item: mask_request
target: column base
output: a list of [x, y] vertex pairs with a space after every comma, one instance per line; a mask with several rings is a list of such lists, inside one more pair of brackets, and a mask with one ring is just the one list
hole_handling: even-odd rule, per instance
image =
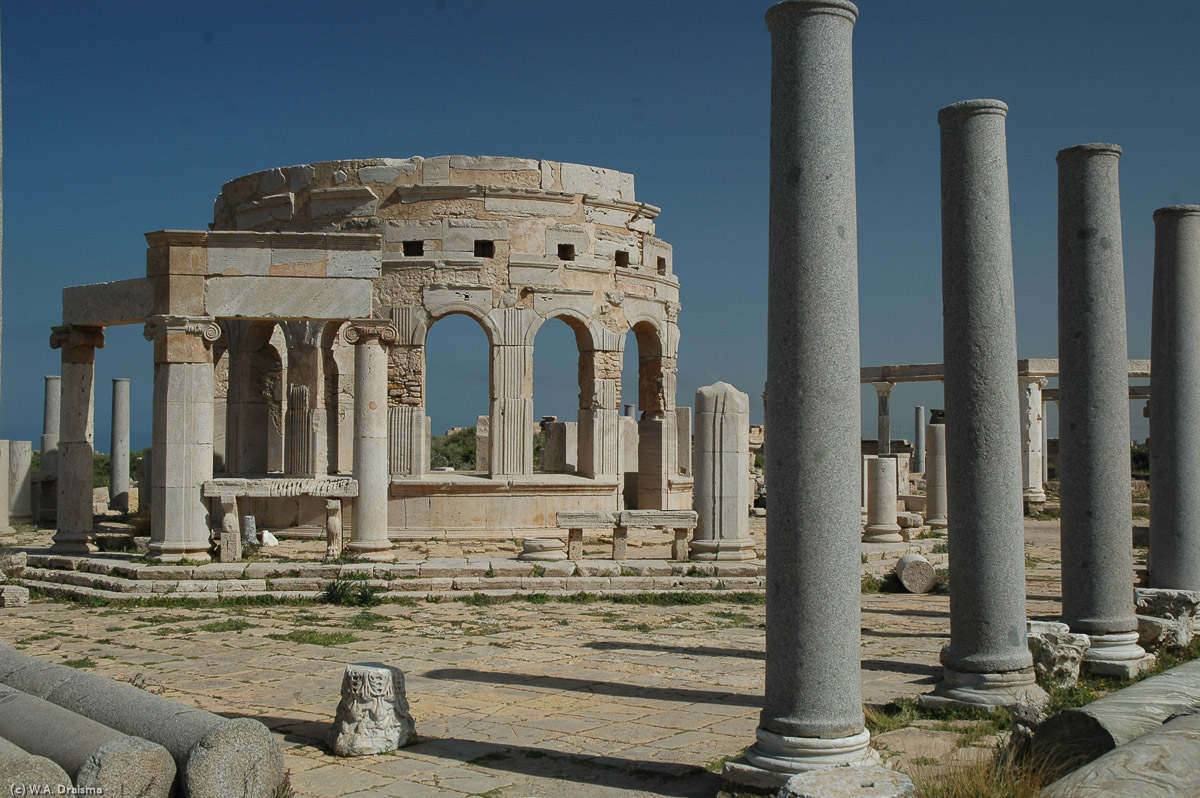
[[716, 561], [723, 560], [744, 561], [757, 559], [753, 538], [743, 538], [708, 540], [690, 540], [688, 553], [689, 559], [700, 561]]
[[837, 738], [794, 737], [775, 734], [760, 727], [756, 731], [757, 742], [746, 750], [744, 757], [724, 764], [723, 778], [736, 784], [757, 788], [777, 789], [797, 774], [820, 769], [842, 766], [861, 766], [878, 765], [881, 761], [879, 755], [869, 747], [870, 733], [866, 729], [853, 736]]
[[345, 546], [345, 550], [349, 555], [359, 559], [381, 562], [384, 561], [392, 561], [395, 557], [392, 551], [390, 543], [387, 543], [385, 548], [380, 548], [377, 544], [361, 543], [356, 544], [353, 540]]
[[919, 697], [918, 704], [923, 709], [972, 708], [990, 711], [1000, 708], [1010, 708], [1018, 704], [1040, 709], [1047, 703], [1048, 695], [1036, 684], [1033, 666], [1018, 671], [991, 673], [974, 673], [960, 672], [944, 667], [943, 679], [937, 684], [932, 692]]
[[948, 520], [945, 518], [926, 518], [926, 525], [933, 529], [944, 529], [948, 528]]
[[185, 560], [204, 563], [211, 562], [212, 558], [208, 548], [202, 549], [184, 550], [172, 548], [170, 549], [164, 548], [163, 544], [155, 541], [150, 541], [146, 560], [166, 564], [175, 563]]
[[877, 543], [881, 543], [902, 542], [904, 539], [901, 533], [901, 527], [896, 524], [868, 524], [863, 527], [862, 542]]
[[1084, 652], [1081, 666], [1086, 672], [1100, 676], [1109, 676], [1124, 679], [1131, 679], [1154, 663], [1156, 658], [1138, 645], [1139, 632], [1129, 632], [1099, 635], [1087, 635], [1091, 646]]
[[100, 550], [94, 534], [74, 532], [60, 532], [55, 533], [52, 538], [51, 554], [68, 555], [85, 555], [99, 552]]

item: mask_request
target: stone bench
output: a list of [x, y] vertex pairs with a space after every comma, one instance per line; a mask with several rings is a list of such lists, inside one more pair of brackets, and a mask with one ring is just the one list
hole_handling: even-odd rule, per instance
[[[241, 526], [237, 500], [243, 497], [266, 498], [284, 498], [307, 497], [326, 498], [326, 521], [327, 555], [334, 558], [342, 552], [342, 499], [358, 496], [358, 483], [353, 477], [297, 477], [280, 475], [259, 477], [223, 477], [205, 481], [203, 488], [202, 497], [218, 500], [220, 507], [220, 527], [214, 530], [221, 543], [221, 562], [240, 561]], [[214, 512], [211, 517], [217, 518], [218, 514]]]
[[622, 511], [559, 511], [556, 517], [557, 528], [568, 530], [568, 559], [577, 560], [583, 557], [583, 529], [612, 529], [612, 560], [626, 560], [628, 535], [630, 528], [673, 530], [672, 560], [683, 561], [688, 560], [688, 537], [697, 524], [697, 512], [688, 510], [626, 510]]

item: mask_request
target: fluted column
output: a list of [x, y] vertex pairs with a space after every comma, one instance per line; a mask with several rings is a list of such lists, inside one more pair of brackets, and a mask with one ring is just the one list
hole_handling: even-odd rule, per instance
[[1058, 285], [1060, 442], [1061, 556], [1063, 618], [1073, 632], [1089, 635], [1091, 646], [1084, 652], [1083, 665], [1093, 673], [1130, 678], [1154, 661], [1138, 644], [1138, 627], [1131, 590], [1133, 562], [1130, 540], [1130, 435], [1124, 273], [1118, 175], [1119, 146], [1106, 144], [1087, 144], [1059, 151]]
[[130, 483], [129, 465], [130, 453], [130, 379], [114, 378], [112, 388], [112, 410], [110, 448], [110, 509], [121, 512], [128, 512]]
[[942, 271], [949, 514], [955, 519], [949, 539], [951, 639], [940, 655], [945, 674], [932, 693], [921, 698], [922, 706], [993, 707], [1044, 703], [1046, 696], [1036, 684], [1026, 638], [1024, 529], [1022, 501], [1021, 439], [1016, 362], [1016, 334], [1005, 129], [1006, 104], [995, 100], [970, 100], [943, 108], [938, 114], [941, 136]]
[[1048, 382], [1046, 378], [1038, 376], [1023, 376], [1019, 378], [1020, 384], [1019, 401], [1021, 421], [1021, 458], [1023, 487], [1022, 494], [1025, 509], [1030, 515], [1040, 513], [1044, 508], [1046, 498], [1042, 476], [1042, 461], [1044, 454], [1042, 447], [1042, 389]]
[[210, 558], [209, 506], [202, 496], [203, 484], [213, 476], [213, 433], [214, 377], [212, 344], [221, 337], [221, 330], [213, 318], [204, 316], [157, 315], [147, 319], [144, 336], [154, 344], [153, 426], [151, 468], [151, 522], [150, 559], [166, 563], [186, 559], [206, 561]]
[[1200, 205], [1177, 205], [1158, 209], [1154, 214], [1155, 238], [1151, 354], [1152, 358], [1150, 436], [1152, 450], [1150, 461], [1153, 497], [1150, 513], [1150, 587], [1200, 591], [1200, 400], [1200, 281]]
[[615, 346], [609, 350], [589, 350], [580, 352], [579, 361], [580, 404], [578, 414], [578, 436], [579, 474], [592, 478], [601, 475], [617, 476], [619, 471], [619, 451], [620, 439], [618, 425], [620, 395], [619, 386], [623, 353]]
[[92, 509], [94, 408], [94, 350], [104, 346], [103, 327], [62, 326], [53, 328], [49, 344], [61, 352], [61, 389], [60, 430], [57, 493], [57, 530], [53, 538], [53, 550], [59, 553], [85, 554], [98, 551], [94, 538]]
[[44, 472], [57, 472], [58, 448], [60, 433], [61, 391], [61, 377], [57, 375], [45, 375], [44, 398], [43, 432], [41, 438], [41, 463], [40, 470]]
[[872, 384], [877, 394], [877, 455], [887, 455], [891, 453], [890, 392], [894, 385], [889, 382], [877, 382]]
[[946, 462], [946, 429], [943, 409], [930, 410], [931, 419], [925, 430], [926, 500], [926, 523], [933, 529], [945, 529], [948, 525], [948, 494]]
[[750, 504], [749, 459], [749, 396], [728, 383], [720, 382], [699, 389], [695, 396], [695, 468], [694, 505], [698, 515], [696, 529], [689, 548], [691, 560], [747, 560], [756, 558], [753, 540], [750, 535], [747, 509]]
[[914, 427], [913, 456], [911, 469], [912, 473], [924, 474], [926, 469], [925, 448], [925, 424], [925, 406], [915, 406], [914, 411]]
[[388, 494], [390, 482], [388, 442], [388, 359], [384, 344], [394, 344], [398, 339], [397, 331], [390, 321], [379, 319], [352, 320], [345, 333], [346, 340], [355, 347], [354, 453], [353, 460], [354, 476], [358, 483], [359, 491], [354, 506], [352, 533], [347, 548], [356, 555], [379, 559], [388, 558], [391, 546], [388, 536]]
[[777, 787], [794, 773], [841, 764], [876, 761], [864, 724], [860, 676], [860, 392], [852, 66], [852, 35], [858, 8], [845, 0], [791, 1], [774, 5], [766, 15], [772, 46], [768, 310], [768, 377], [771, 393], [766, 424], [770, 436], [766, 470], [771, 506], [767, 519], [767, 561], [773, 565], [767, 581], [765, 694], [756, 740], [742, 760], [725, 765], [726, 778], [763, 787]]

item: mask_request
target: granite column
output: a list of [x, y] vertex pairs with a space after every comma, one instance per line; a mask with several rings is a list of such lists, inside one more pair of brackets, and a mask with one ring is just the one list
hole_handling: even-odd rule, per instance
[[1130, 435], [1124, 273], [1118, 175], [1119, 145], [1086, 144], [1060, 151], [1057, 157], [1059, 184], [1058, 209], [1058, 323], [1060, 439], [1061, 555], [1063, 619], [1074, 632], [1088, 635], [1092, 644], [1084, 653], [1082, 666], [1096, 674], [1130, 678], [1154, 661], [1138, 644], [1138, 624], [1131, 592], [1133, 561], [1130, 540]]
[[893, 386], [891, 382], [875, 382], [873, 386], [877, 394], [877, 454], [881, 456], [891, 454], [890, 392]]
[[913, 456], [911, 472], [915, 473], [924, 474], [926, 469], [925, 460], [925, 406], [916, 406], [914, 410], [914, 429]]
[[112, 412], [110, 458], [110, 509], [124, 513], [129, 512], [129, 501], [130, 479], [129, 470], [130, 448], [130, 379], [114, 378], [112, 388]]
[[93, 531], [92, 485], [93, 481], [94, 357], [95, 349], [104, 346], [103, 328], [97, 327], [66, 326], [53, 328], [50, 346], [61, 350], [62, 365], [59, 456], [57, 490], [57, 530], [53, 537], [53, 549], [56, 553], [85, 554], [97, 551]]
[[1026, 634], [1024, 526], [1022, 503], [1021, 437], [1016, 366], [1016, 331], [1005, 130], [1006, 104], [995, 100], [970, 100], [945, 107], [937, 115], [941, 132], [941, 191], [943, 262], [944, 353], [947, 424], [948, 498], [955, 529], [949, 537], [951, 640], [941, 653], [944, 676], [932, 693], [921, 697], [922, 706], [992, 708], [1017, 704], [1042, 705], [1047, 696], [1036, 684]]
[[60, 434], [61, 392], [61, 377], [56, 375], [45, 375], [43, 430], [40, 444], [41, 460], [40, 471], [47, 472], [57, 472], [58, 447]]
[[387, 412], [388, 398], [388, 360], [385, 344], [395, 344], [398, 339], [397, 331], [390, 321], [378, 319], [353, 320], [345, 331], [346, 340], [355, 347], [355, 363], [354, 442], [353, 469], [359, 488], [354, 508], [351, 538], [346, 548], [356, 555], [381, 559], [389, 556], [391, 544], [388, 538], [388, 495], [390, 483]]
[[1200, 205], [1180, 205], [1161, 208], [1154, 212], [1155, 242], [1151, 342], [1153, 411], [1150, 415], [1151, 477], [1154, 492], [1150, 512], [1150, 551], [1149, 586], [1155, 588], [1200, 590], [1200, 457], [1200, 331]]
[[925, 430], [926, 502], [926, 522], [931, 528], [944, 529], [948, 526], [948, 498], [946, 460], [946, 428], [944, 422], [944, 410], [931, 410], [931, 419]]
[[[771, 393], [766, 426], [770, 433], [766, 472], [772, 507], [767, 517], [766, 658], [765, 694], [756, 740], [742, 759], [725, 765], [725, 777], [740, 783], [776, 788], [795, 773], [842, 764], [877, 762], [862, 713], [860, 614], [860, 415], [857, 247], [851, 42], [858, 9], [846, 0], [789, 1], [774, 5], [766, 15], [772, 46], [768, 309], [768, 377]], [[812, 452], [820, 453], [819, 467], [813, 468]]]

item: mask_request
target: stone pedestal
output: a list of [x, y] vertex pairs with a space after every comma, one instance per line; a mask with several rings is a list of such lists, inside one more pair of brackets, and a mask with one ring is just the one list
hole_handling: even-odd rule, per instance
[[11, 441], [10, 446], [8, 475], [10, 520], [16, 522], [30, 522], [33, 517], [31, 501], [32, 483], [31, 477], [32, 445], [31, 441]]
[[559, 561], [568, 559], [569, 554], [567, 546], [561, 538], [538, 537], [522, 539], [522, 549], [517, 556], [517, 560], [528, 561]]
[[[859, 341], [851, 41], [858, 8], [843, 0], [793, 2], [775, 4], [765, 16], [772, 40], [770, 234], [768, 292], [768, 378], [771, 394], [765, 426], [769, 433], [766, 473], [771, 504], [767, 519], [767, 561], [775, 564], [767, 584], [765, 692], [757, 738], [742, 759], [726, 764], [724, 774], [731, 782], [776, 789], [797, 773], [839, 765], [877, 762], [864, 726], [860, 673], [860, 505], [856, 495], [860, 469]], [[820, 452], [820, 467], [813, 468], [811, 452]]]
[[867, 460], [867, 522], [863, 529], [862, 541], [877, 543], [886, 542], [899, 542], [903, 540], [897, 520], [897, 463], [893, 457], [884, 456]]
[[926, 435], [925, 406], [915, 406], [914, 411], [914, 435], [911, 473], [918, 474], [924, 474], [926, 469], [925, 450]]
[[749, 467], [749, 396], [728, 384], [720, 382], [698, 390], [695, 397], [695, 474], [694, 505], [699, 518], [690, 549], [690, 558], [700, 560], [751, 559], [755, 556], [753, 539], [749, 535], [748, 508], [750, 502]]
[[354, 475], [359, 485], [359, 492], [355, 502], [351, 535], [347, 550], [358, 556], [379, 559], [388, 557], [392, 546], [388, 538], [388, 491], [390, 480], [388, 456], [387, 399], [387, 355], [384, 346], [397, 340], [397, 331], [387, 320], [354, 320], [346, 330], [346, 340], [355, 346]]
[[1083, 667], [1092, 673], [1130, 678], [1155, 659], [1139, 647], [1131, 584], [1133, 565], [1130, 537], [1130, 439], [1124, 275], [1118, 177], [1119, 146], [1087, 143], [1058, 152], [1059, 186], [1058, 208], [1059, 438], [1063, 619], [1075, 633], [1087, 634], [1092, 642], [1083, 657]]
[[86, 554], [98, 551], [93, 534], [92, 492], [93, 466], [94, 350], [105, 345], [101, 327], [54, 327], [50, 341], [51, 347], [61, 349], [62, 364], [60, 430], [57, 491], [57, 530], [54, 536], [53, 552], [66, 554]]
[[948, 491], [946, 465], [946, 430], [941, 410], [933, 410], [932, 414], [934, 418], [925, 428], [926, 506], [926, 522], [932, 529], [945, 529], [948, 525]]
[[1031, 656], [1026, 645], [1024, 521], [1019, 497], [1022, 489], [1021, 438], [1016, 367], [1016, 333], [1005, 134], [1006, 104], [995, 100], [969, 100], [940, 110], [945, 392], [947, 423], [948, 498], [955, 525], [949, 537], [951, 640], [940, 654], [945, 675], [932, 694], [921, 696], [921, 706], [990, 708], [1020, 704], [1040, 706], [1047, 696], [1035, 683]]
[[326, 499], [326, 539], [327, 545], [326, 558], [332, 559], [340, 557], [344, 547], [343, 534], [342, 499]]
[[61, 378], [56, 375], [45, 375], [43, 431], [41, 438], [41, 461], [40, 470], [46, 472], [57, 472], [58, 445], [60, 436], [60, 426]]
[[202, 487], [213, 475], [213, 429], [214, 377], [211, 345], [221, 337], [221, 329], [211, 317], [160, 315], [147, 320], [145, 336], [154, 343], [153, 427], [151, 468], [151, 539], [149, 545], [149, 559], [162, 562], [172, 562], [184, 559], [206, 561], [210, 559], [210, 512], [202, 496]]
[[1200, 591], [1200, 452], [1200, 316], [1200, 205], [1177, 205], [1155, 210], [1155, 246], [1151, 346], [1153, 411], [1150, 416], [1150, 437], [1153, 449], [1150, 464], [1154, 495], [1150, 511], [1150, 587]]
[[1044, 453], [1042, 448], [1043, 424], [1041, 391], [1048, 381], [1043, 377], [1020, 377], [1019, 403], [1021, 418], [1021, 457], [1023, 489], [1022, 493], [1025, 512], [1031, 515], [1036, 515], [1044, 510], [1046, 499], [1042, 477], [1042, 464]]
[[130, 475], [129, 471], [130, 449], [130, 379], [114, 378], [112, 388], [112, 407], [109, 509], [128, 514], [129, 506]]
[[403, 672], [398, 668], [380, 663], [369, 662], [347, 665], [343, 678], [341, 690], [342, 694], [328, 740], [330, 747], [335, 754], [343, 757], [376, 755], [396, 750], [412, 741], [416, 733], [406, 697]]

